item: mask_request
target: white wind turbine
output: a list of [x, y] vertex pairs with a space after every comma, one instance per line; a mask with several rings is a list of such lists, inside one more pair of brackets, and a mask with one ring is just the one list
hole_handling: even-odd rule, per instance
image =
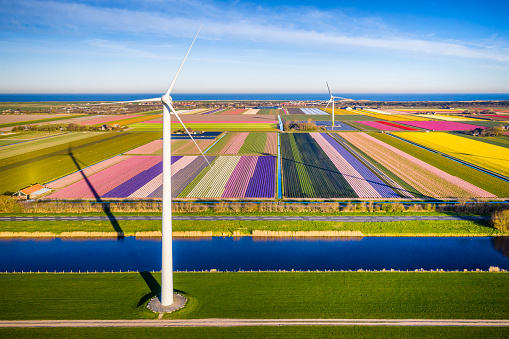
[[335, 106], [335, 98], [342, 100], [346, 98], [334, 96], [332, 95], [329, 87], [328, 82], [326, 82], [330, 97], [330, 98], [324, 110], [325, 112], [327, 108], [332, 102], [332, 129], [334, 129], [335, 121], [334, 122]]
[[168, 89], [164, 95], [160, 98], [155, 98], [117, 102], [118, 103], [143, 102], [153, 102], [162, 101], [163, 105], [163, 192], [162, 201], [163, 205], [162, 210], [162, 259], [161, 282], [161, 302], [162, 306], [169, 306], [173, 304], [173, 269], [172, 246], [172, 218], [171, 173], [171, 119], [170, 114], [173, 113], [177, 118], [200, 152], [210, 167], [210, 164], [201, 149], [196, 142], [173, 107], [170, 94], [186, 59], [201, 29], [201, 27], [195, 37]]

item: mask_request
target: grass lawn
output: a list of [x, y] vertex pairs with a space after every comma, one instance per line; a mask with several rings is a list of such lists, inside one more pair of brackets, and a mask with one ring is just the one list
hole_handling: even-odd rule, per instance
[[[489, 226], [488, 221], [432, 221], [426, 220], [418, 221], [384, 222], [344, 222], [322, 221], [265, 221], [261, 220], [239, 221], [226, 220], [205, 222], [201, 221], [173, 220], [173, 232], [193, 231], [212, 232], [217, 235], [232, 235], [235, 230], [247, 235], [251, 235], [253, 230], [272, 231], [359, 231], [366, 236], [410, 236], [414, 235], [463, 236], [481, 235], [486, 236], [501, 235], [501, 232]], [[5, 221], [0, 226], [0, 232], [50, 232], [56, 234], [64, 232], [113, 232], [114, 228], [110, 221]], [[127, 235], [139, 232], [161, 231], [161, 220], [118, 220], [118, 225]]]
[[[247, 273], [174, 273], [174, 288], [187, 296], [189, 300], [185, 308], [164, 317], [177, 319], [202, 318], [363, 318], [392, 319], [507, 319], [509, 312], [509, 273], [452, 272], [446, 273], [361, 272]], [[3, 291], [0, 295], [0, 320], [45, 319], [133, 319], [158, 317], [144, 306], [159, 289], [160, 274], [118, 273], [96, 274], [0, 274], [0, 285]], [[26, 305], [26, 307], [12, 307], [15, 305]]]
[[321, 338], [327, 337], [342, 338], [419, 338], [423, 337], [432, 338], [474, 338], [478, 337], [505, 338], [509, 337], [509, 328], [451, 327], [390, 327], [350, 326], [346, 327], [318, 326], [304, 326], [260, 327], [236, 327], [214, 328], [199, 327], [195, 328], [60, 328], [0, 328], [0, 335], [5, 338], [66, 338], [70, 337], [77, 338], [113, 337], [130, 338], [166, 337], [177, 338], [191, 338], [195, 337], [206, 338]]

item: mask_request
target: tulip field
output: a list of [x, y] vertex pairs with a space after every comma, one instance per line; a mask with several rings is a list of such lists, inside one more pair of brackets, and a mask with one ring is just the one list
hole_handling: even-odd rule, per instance
[[452, 198], [457, 197], [472, 198], [476, 197], [487, 198], [495, 198], [496, 196], [464, 180], [452, 175], [402, 151], [365, 133], [342, 133], [341, 136], [371, 158], [380, 164], [387, 170], [393, 173], [410, 185], [418, 192], [424, 196], [436, 198]]
[[281, 134], [281, 151], [284, 193], [285, 197], [298, 199], [307, 198], [396, 198], [400, 196], [347, 151], [335, 140], [327, 134], [315, 133], [301, 133], [297, 134]]
[[509, 176], [509, 149], [506, 147], [499, 146], [443, 132], [437, 132], [435, 133], [397, 133], [397, 135], [405, 139], [444, 153], [506, 176]]
[[216, 158], [211, 167], [206, 167], [186, 188], [183, 192], [178, 195], [179, 198], [274, 198], [275, 194], [276, 158], [271, 156], [221, 156]]
[[265, 155], [277, 153], [277, 133], [255, 132], [227, 132], [225, 136], [218, 141], [214, 146], [207, 151], [207, 154], [265, 154]]
[[417, 129], [402, 125], [390, 122], [384, 121], [356, 121], [357, 123], [371, 127], [378, 130], [390, 131], [417, 130]]
[[471, 130], [477, 128], [485, 128], [478, 125], [473, 125], [464, 123], [449, 121], [399, 121], [398, 123], [407, 125], [423, 129], [431, 130], [436, 131], [458, 131]]
[[[275, 194], [275, 182], [276, 158], [271, 156], [225, 156], [219, 157], [207, 156], [207, 160], [212, 164], [210, 168], [202, 156], [172, 156], [172, 197], [177, 198], [273, 198]], [[118, 156], [102, 162], [83, 170], [49, 183], [46, 187], [58, 190], [45, 198], [50, 199], [162, 199], [162, 156]]]

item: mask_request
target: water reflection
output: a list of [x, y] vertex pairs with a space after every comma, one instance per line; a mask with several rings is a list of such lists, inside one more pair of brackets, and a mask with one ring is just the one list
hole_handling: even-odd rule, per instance
[[509, 258], [509, 237], [493, 237], [491, 242], [495, 250], [502, 254], [503, 255]]
[[[404, 270], [426, 269], [463, 270], [487, 269], [491, 266], [497, 266], [503, 269], [509, 269], [509, 238], [505, 237], [490, 238], [484, 237], [464, 238], [385, 237], [345, 238], [292, 238], [214, 237], [212, 238], [174, 238], [173, 245], [175, 270], [295, 270], [356, 270], [360, 269], [377, 270], [387, 269]], [[18, 239], [0, 239], [0, 271], [46, 271], [79, 271], [149, 271], [161, 269], [161, 238], [127, 238], [119, 242], [116, 238]]]

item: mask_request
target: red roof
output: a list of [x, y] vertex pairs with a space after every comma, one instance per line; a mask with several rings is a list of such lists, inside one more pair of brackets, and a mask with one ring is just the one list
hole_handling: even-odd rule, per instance
[[40, 184], [37, 184], [33, 185], [19, 191], [22, 192], [24, 194], [28, 195], [39, 190], [45, 188]]

